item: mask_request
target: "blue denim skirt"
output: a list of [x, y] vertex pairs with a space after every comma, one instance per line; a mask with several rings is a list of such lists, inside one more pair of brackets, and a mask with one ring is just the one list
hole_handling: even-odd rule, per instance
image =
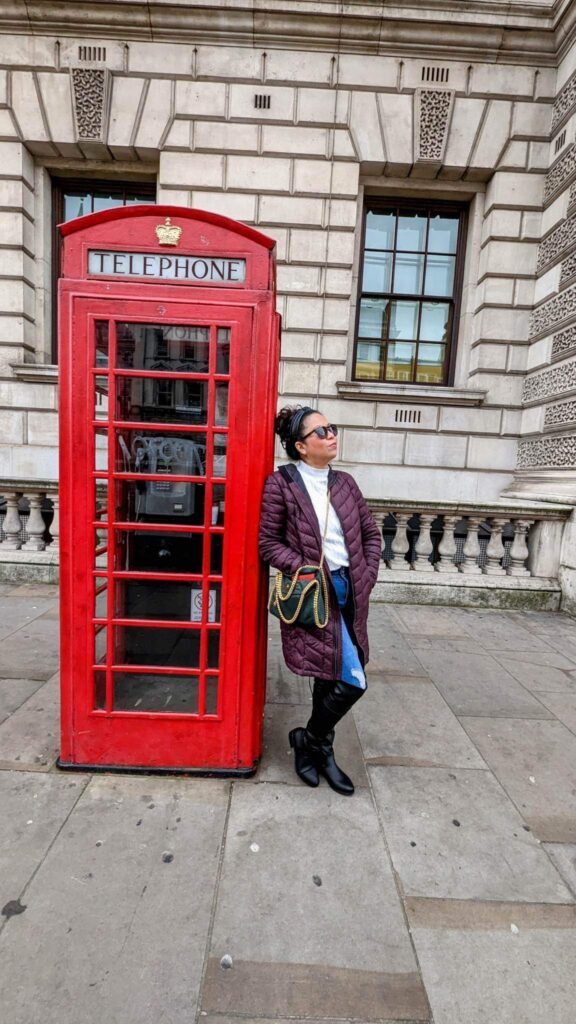
[[[342, 664], [341, 679], [350, 685], [358, 687], [363, 690], [367, 687], [366, 678], [355, 646], [351, 638], [343, 617], [341, 614], [342, 654]], [[347, 602], [350, 590], [349, 572], [345, 566], [331, 571], [331, 577], [337, 598], [339, 607], [343, 609]]]

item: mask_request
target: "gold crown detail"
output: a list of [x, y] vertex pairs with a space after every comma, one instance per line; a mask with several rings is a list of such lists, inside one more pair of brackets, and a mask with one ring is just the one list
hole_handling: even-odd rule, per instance
[[178, 244], [182, 233], [182, 228], [178, 226], [172, 226], [170, 217], [167, 217], [165, 223], [156, 226], [155, 231], [160, 245], [170, 245], [174, 246]]

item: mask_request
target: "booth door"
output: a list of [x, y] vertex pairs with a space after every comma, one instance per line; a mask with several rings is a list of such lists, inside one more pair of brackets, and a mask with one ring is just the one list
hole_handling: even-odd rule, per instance
[[[72, 588], [77, 591], [78, 617], [83, 606], [82, 593], [89, 594], [86, 620], [75, 633], [76, 665], [86, 664], [74, 698], [76, 760], [95, 764], [176, 767], [235, 764], [242, 660], [251, 653], [242, 649], [242, 616], [259, 573], [246, 574], [243, 551], [249, 490], [252, 368], [252, 310], [175, 302], [74, 300], [72, 422], [87, 424], [72, 474], [89, 507], [84, 518], [78, 508], [77, 525], [85, 518], [86, 534], [72, 554]], [[84, 652], [82, 634], [89, 638]]]

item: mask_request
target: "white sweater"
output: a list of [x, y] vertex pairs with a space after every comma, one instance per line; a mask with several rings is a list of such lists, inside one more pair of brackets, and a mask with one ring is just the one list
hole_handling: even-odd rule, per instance
[[[328, 480], [328, 467], [321, 469], [310, 466], [299, 459], [297, 466], [313, 505], [318, 521], [321, 536], [323, 536], [325, 527]], [[324, 545], [325, 561], [330, 570], [349, 565], [349, 558], [340, 521], [331, 503], [330, 505], [328, 523]]]

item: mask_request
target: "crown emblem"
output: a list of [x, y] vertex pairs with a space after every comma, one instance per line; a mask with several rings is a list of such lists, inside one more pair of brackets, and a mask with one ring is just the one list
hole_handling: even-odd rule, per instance
[[172, 226], [170, 217], [167, 217], [165, 223], [156, 226], [155, 231], [158, 241], [160, 245], [169, 245], [174, 246], [178, 244], [182, 233], [182, 228], [178, 226]]

